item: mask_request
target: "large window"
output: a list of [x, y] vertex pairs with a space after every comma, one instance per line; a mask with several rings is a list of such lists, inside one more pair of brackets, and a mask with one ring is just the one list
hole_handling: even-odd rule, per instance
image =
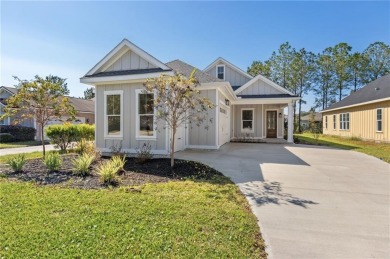
[[254, 109], [242, 109], [242, 113], [241, 130], [242, 132], [246, 132], [253, 133], [254, 131]]
[[349, 126], [350, 122], [349, 113], [341, 113], [340, 116], [340, 130], [349, 130]]
[[337, 116], [335, 115], [333, 115], [333, 129], [336, 130], [337, 126]]
[[383, 110], [380, 108], [381, 109], [377, 109], [376, 112], [376, 131], [378, 132], [382, 132], [382, 114]]
[[105, 94], [105, 137], [123, 137], [123, 132], [122, 111], [123, 101], [122, 97], [123, 93], [122, 91], [106, 91]]
[[324, 127], [326, 130], [328, 127], [328, 116], [325, 116], [325, 120]]
[[154, 93], [148, 93], [143, 90], [137, 90], [137, 119], [136, 130], [138, 138], [155, 138], [154, 112]]
[[220, 65], [218, 66], [217, 67], [217, 78], [224, 80], [225, 78], [225, 67], [224, 65]]

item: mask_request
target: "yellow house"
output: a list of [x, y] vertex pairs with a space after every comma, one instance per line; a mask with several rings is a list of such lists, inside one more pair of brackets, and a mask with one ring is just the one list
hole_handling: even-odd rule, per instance
[[370, 83], [339, 102], [332, 105], [328, 108], [322, 111], [323, 121], [323, 133], [327, 135], [335, 135], [345, 137], [357, 137], [366, 140], [371, 140], [381, 142], [390, 142], [390, 75], [386, 75]]

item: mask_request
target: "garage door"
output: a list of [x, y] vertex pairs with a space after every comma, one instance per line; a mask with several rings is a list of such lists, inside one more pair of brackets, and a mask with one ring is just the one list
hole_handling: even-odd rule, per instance
[[219, 110], [219, 145], [222, 145], [230, 141], [230, 108], [227, 106], [220, 103]]

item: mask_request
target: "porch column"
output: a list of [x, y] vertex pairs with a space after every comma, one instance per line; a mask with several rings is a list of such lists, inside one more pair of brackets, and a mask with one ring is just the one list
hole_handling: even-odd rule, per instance
[[293, 143], [293, 105], [294, 104], [290, 103], [288, 105], [288, 123], [287, 138], [287, 142], [289, 143]]

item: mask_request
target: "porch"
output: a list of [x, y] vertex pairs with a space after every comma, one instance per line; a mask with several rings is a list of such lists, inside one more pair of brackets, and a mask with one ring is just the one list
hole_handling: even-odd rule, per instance
[[266, 138], [262, 139], [250, 138], [234, 138], [229, 142], [236, 143], [259, 143], [276, 144], [285, 144], [289, 142], [283, 138]]

